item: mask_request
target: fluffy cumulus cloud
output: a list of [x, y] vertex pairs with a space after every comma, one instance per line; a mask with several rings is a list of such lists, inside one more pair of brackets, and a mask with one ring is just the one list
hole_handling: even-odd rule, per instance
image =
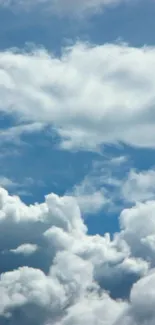
[[11, 196], [1, 187], [0, 192], [0, 245], [1, 265], [0, 288], [1, 295], [0, 312], [0, 323], [14, 325], [20, 324], [45, 325], [57, 324], [62, 325], [84, 325], [87, 321], [91, 325], [99, 324], [108, 325], [128, 325], [132, 324], [136, 325], [143, 324], [153, 325], [155, 320], [154, 306], [155, 298], [154, 290], [155, 274], [154, 268], [155, 232], [155, 225], [153, 217], [155, 202], [151, 201], [140, 203], [129, 209], [123, 210], [120, 216], [120, 231], [111, 239], [109, 234], [92, 236], [88, 234], [76, 199], [71, 196], [59, 196], [55, 194], [50, 194], [45, 197], [45, 202], [27, 206], [16, 196]]
[[122, 193], [125, 199], [132, 202], [143, 201], [150, 200], [148, 199], [153, 199], [155, 196], [155, 169], [151, 169], [147, 171], [137, 172], [134, 170], [130, 170], [126, 180], [124, 182], [122, 189]]
[[124, 325], [129, 325], [133, 324], [136, 325], [140, 324], [144, 325], [146, 324], [153, 325], [155, 320], [155, 315], [153, 305], [154, 307], [155, 299], [154, 290], [153, 290], [155, 278], [155, 270], [152, 270], [148, 275], [135, 284], [134, 285], [131, 292], [130, 299], [130, 306], [128, 310], [119, 321], [119, 324]]
[[107, 175], [106, 176], [104, 171], [101, 177], [101, 180], [103, 176], [103, 181], [101, 181], [101, 186], [110, 184], [113, 188], [113, 196], [111, 192], [112, 191], [108, 191], [110, 192], [105, 194], [110, 198], [111, 195], [111, 200], [116, 201], [120, 199], [125, 202], [128, 203], [132, 204], [138, 202], [145, 202], [148, 200], [153, 200], [155, 197], [155, 170], [153, 169], [139, 171], [131, 168], [129, 167], [128, 166], [124, 172], [121, 168], [121, 175], [116, 175], [116, 173], [117, 169], [113, 169], [112, 176]]
[[[15, 130], [11, 129], [6, 131], [6, 140], [8, 132], [11, 132], [13, 139], [13, 133], [19, 137], [25, 131], [32, 132], [34, 125], [34, 131], [44, 128], [47, 124], [51, 126], [61, 139], [61, 147], [68, 149], [75, 149], [80, 148], [97, 150], [101, 144], [124, 142], [134, 146], [155, 148], [155, 118], [154, 99], [155, 77], [155, 47], [134, 48], [124, 45], [119, 45], [107, 44], [99, 46], [90, 46], [86, 44], [77, 44], [70, 48], [63, 50], [62, 54], [59, 58], [48, 52], [44, 49], [34, 51], [29, 53], [14, 51], [5, 51], [0, 53], [0, 111], [18, 117], [19, 130], [16, 125]], [[5, 139], [5, 131], [3, 134], [3, 142]]]
[[26, 2], [23, 0], [11, 0], [3, 1], [5, 0], [0, 0], [0, 5], [4, 6], [5, 7], [10, 7], [24, 9], [29, 10], [35, 8], [40, 7], [45, 9], [45, 12], [48, 8], [48, 11], [52, 14], [57, 14], [62, 16], [71, 15], [80, 16], [84, 14], [90, 14], [99, 12], [103, 10], [108, 7], [113, 7], [111, 6], [117, 5], [123, 2], [124, 3], [128, 2], [128, 0], [77, 0], [79, 1], [73, 0], [27, 0]]
[[120, 222], [122, 230], [121, 235], [129, 245], [132, 252], [135, 256], [143, 257], [147, 260], [154, 266], [155, 264], [154, 254], [155, 244], [155, 239], [154, 235], [155, 225], [154, 215], [155, 201], [148, 201], [144, 203], [137, 203], [133, 208], [123, 210], [120, 216]]

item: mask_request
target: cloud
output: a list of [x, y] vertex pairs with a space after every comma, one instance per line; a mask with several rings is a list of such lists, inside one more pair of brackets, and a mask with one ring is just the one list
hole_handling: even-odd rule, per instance
[[30, 124], [25, 124], [21, 125], [13, 126], [7, 129], [2, 129], [0, 135], [0, 141], [3, 145], [4, 142], [11, 143], [13, 142], [19, 145], [19, 144], [23, 143], [21, 140], [21, 136], [25, 135], [26, 134], [31, 134], [39, 132], [43, 130], [44, 127], [45, 126], [40, 123], [34, 123]]
[[15, 249], [10, 250], [10, 252], [14, 253], [15, 254], [19, 254], [30, 255], [34, 253], [38, 249], [37, 245], [31, 244], [22, 244], [22, 245], [18, 247]]
[[142, 279], [136, 284], [133, 287], [131, 294], [131, 300], [133, 316], [138, 323], [138, 319], [141, 323], [141, 324], [145, 324], [147, 322], [152, 325], [155, 319], [155, 313], [151, 306], [153, 306], [155, 301], [155, 297], [154, 290], [152, 290], [155, 280], [155, 273], [153, 269], [150, 274]]
[[145, 325], [145, 324], [152, 325], [154, 324], [155, 318], [154, 308], [152, 308], [154, 304], [154, 301], [155, 297], [153, 288], [154, 286], [155, 276], [155, 272], [153, 269], [148, 275], [139, 281], [135, 284], [134, 285], [131, 292], [130, 301], [131, 302], [129, 307], [124, 314], [116, 324], [124, 325], [126, 324], [130, 325], [132, 324], [136, 325], [140, 324]]
[[14, 180], [16, 179], [12, 179], [5, 176], [1, 176], [0, 174], [0, 186], [5, 188], [5, 189], [9, 190], [11, 194], [13, 194], [15, 193], [21, 197], [26, 196], [32, 196], [32, 191], [31, 193], [32, 187], [33, 186], [44, 186], [44, 182], [40, 181], [42, 180], [34, 181], [32, 178], [28, 177], [17, 182], [17, 181]]
[[[6, 316], [9, 322], [9, 317], [13, 323], [20, 324], [21, 319], [15, 316], [18, 314], [18, 310], [23, 310], [22, 322], [25, 324], [29, 321], [29, 324], [43, 324], [46, 318], [53, 314], [53, 320], [54, 318], [54, 314], [61, 310], [60, 306], [62, 305], [65, 298], [65, 293], [62, 286], [56, 281], [58, 280], [47, 277], [42, 271], [32, 268], [24, 267], [17, 270], [3, 274], [1, 275], [0, 284], [1, 291], [3, 296], [0, 307], [0, 313], [2, 317], [2, 325]], [[12, 320], [10, 313], [12, 309]]]
[[93, 214], [98, 212], [104, 207], [105, 207], [108, 202], [108, 199], [107, 199], [103, 189], [97, 189], [92, 179], [88, 176], [89, 177], [85, 177], [83, 181], [78, 185], [77, 185], [73, 188], [72, 195], [75, 197], [78, 204], [83, 215], [84, 214]]
[[98, 0], [92, 1], [94, 0], [87, 1], [89, 0], [83, 0], [85, 1], [79, 0], [78, 2], [74, 0], [73, 1], [69, 0], [64, 0], [66, 1], [60, 0], [54, 0], [51, 5], [52, 12], [53, 12], [60, 15], [72, 15], [72, 14], [76, 15], [91, 14], [96, 13], [101, 11], [107, 7], [109, 7], [113, 5], [117, 5], [123, 1], [121, 0]]
[[[75, 229], [84, 232], [87, 230], [81, 218], [80, 210], [74, 198], [67, 196], [61, 198], [54, 194], [46, 195], [46, 202], [44, 203], [32, 205], [28, 206], [21, 201], [19, 197], [15, 196], [9, 196], [7, 191], [1, 188], [0, 191], [0, 219], [1, 227], [9, 228], [11, 224], [16, 232], [17, 226], [24, 228], [20, 231], [24, 231], [26, 236], [29, 234], [25, 232], [30, 230], [31, 226], [38, 226], [38, 231], [41, 231], [54, 225], [60, 227], [66, 231], [70, 231]], [[34, 235], [32, 232], [32, 236]], [[10, 230], [13, 231], [13, 229]], [[24, 235], [24, 233], [21, 234]]]
[[133, 162], [129, 158], [122, 156], [115, 156], [111, 158], [107, 156], [100, 160], [94, 162], [92, 168], [81, 183], [75, 186], [72, 192], [76, 199], [82, 211], [88, 213], [107, 209], [116, 208], [120, 205], [121, 210], [123, 206], [128, 206], [137, 202], [145, 202], [149, 200], [154, 200], [155, 196], [155, 172], [154, 168], [146, 170], [137, 170], [133, 168]]
[[[65, 325], [82, 325], [87, 321], [91, 325], [99, 324], [108, 325], [144, 324], [153, 325], [154, 319], [154, 298], [153, 294], [154, 278], [155, 225], [153, 215], [155, 201], [150, 201], [143, 203], [138, 203], [132, 208], [123, 210], [120, 216], [120, 231], [111, 238], [109, 234], [92, 236], [88, 234], [76, 199], [71, 196], [59, 196], [55, 194], [50, 194], [45, 197], [45, 202], [33, 204], [29, 206], [25, 204], [16, 196], [10, 196], [7, 191], [1, 188], [0, 193], [0, 249], [1, 265], [0, 288], [1, 293], [0, 314], [0, 321], [2, 325], [9, 324], [20, 324], [41, 325], [50, 325], [54, 324]], [[146, 304], [145, 295], [151, 304]]]
[[155, 265], [154, 252], [155, 247], [154, 245], [155, 235], [154, 237], [155, 226], [154, 213], [155, 201], [151, 200], [153, 201], [148, 201], [144, 203], [138, 203], [133, 207], [128, 209], [124, 209], [121, 213], [120, 218], [120, 223], [122, 231], [119, 236], [124, 239], [127, 244], [128, 244], [133, 255], [137, 257], [141, 257], [148, 261], [153, 265]]
[[17, 184], [19, 183], [17, 183], [10, 179], [4, 176], [0, 176], [0, 186], [2, 187], [9, 188], [7, 189], [13, 188], [19, 185]]
[[124, 3], [129, 2], [125, 0], [82, 0], [77, 1], [73, 0], [36, 0], [30, 1], [32, 0], [27, 0], [25, 4], [25, 0], [7, 0], [9, 1], [0, 0], [0, 5], [6, 7], [11, 7], [14, 9], [29, 10], [38, 8], [42, 8], [46, 11], [51, 12], [49, 13], [54, 14], [62, 16], [68, 16], [72, 15], [80, 17], [84, 15], [93, 14], [104, 10], [105, 8], [114, 6], [119, 4], [123, 2]]
[[[124, 164], [124, 169], [123, 171], [122, 166], [119, 172], [117, 166], [109, 167], [103, 171], [103, 168], [99, 169], [98, 172], [100, 171], [100, 176], [98, 176], [100, 180], [100, 184], [101, 188], [105, 191], [107, 199], [109, 198], [109, 201], [106, 203], [113, 204], [111, 203], [117, 204], [117, 200], [121, 201], [127, 205], [132, 204], [138, 202], [145, 202], [149, 200], [153, 200], [155, 197], [155, 171], [154, 169], [139, 171], [134, 169], [128, 164]], [[106, 190], [108, 185], [110, 185], [110, 189]], [[97, 183], [97, 178], [96, 181]]]
[[122, 313], [126, 310], [127, 304], [122, 302], [117, 302], [111, 299], [110, 298], [106, 293], [104, 293], [99, 296], [91, 294], [84, 298], [80, 300], [77, 304], [73, 306], [68, 310], [67, 315], [63, 318], [61, 322], [55, 324], [69, 325], [73, 324], [74, 325], [83, 325], [86, 323], [88, 323], [92, 325], [98, 324], [109, 325], [115, 324], [115, 323], [120, 317]]
[[154, 124], [155, 119], [154, 100], [155, 73], [154, 71], [155, 51], [154, 47], [134, 48], [124, 45], [107, 44], [99, 46], [92, 46], [83, 43], [75, 45], [69, 49], [64, 49], [60, 58], [56, 57], [51, 53], [48, 53], [45, 49], [35, 50], [31, 53], [19, 53], [19, 51], [5, 51], [0, 53], [1, 68], [0, 79], [0, 92], [1, 96], [0, 105], [0, 111], [9, 114], [16, 116], [17, 121], [31, 122], [31, 126], [36, 125], [50, 125], [57, 133], [60, 138], [60, 144], [61, 148], [68, 149], [98, 150], [100, 146], [107, 143], [115, 144], [122, 142], [134, 146], [141, 147], [154, 148], [155, 129]]
[[[92, 167], [88, 173], [84, 178], [79, 184], [75, 185], [69, 193], [74, 196], [78, 204], [83, 215], [92, 214], [103, 211], [109, 211], [117, 208], [118, 200], [124, 203], [131, 202], [131, 198], [125, 190], [127, 186], [128, 182], [129, 175], [131, 171], [131, 162], [127, 157], [123, 156], [116, 156], [112, 157], [106, 156], [105, 157], [93, 162]], [[129, 182], [128, 188], [132, 191]], [[145, 189], [145, 193], [148, 191]], [[149, 192], [147, 196], [148, 199]], [[136, 201], [136, 196], [134, 200]]]
[[93, 214], [98, 212], [106, 205], [107, 201], [105, 197], [104, 198], [104, 193], [101, 192], [103, 191], [98, 191], [90, 193], [91, 194], [86, 194], [86, 193], [82, 196], [78, 189], [78, 192], [74, 193], [75, 196], [80, 208], [84, 215], [85, 214]]
[[[47, 324], [84, 324], [84, 321], [89, 320], [89, 324], [94, 324], [103, 318], [111, 324], [118, 317], [125, 308], [126, 304], [113, 301], [107, 294], [100, 295], [95, 291], [85, 296], [82, 291], [82, 286], [79, 280], [82, 280], [82, 273], [80, 279], [79, 279], [79, 275], [82, 270], [86, 273], [87, 268], [81, 268], [79, 264], [74, 266], [74, 268], [72, 263], [73, 271], [74, 273], [69, 273], [71, 277], [72, 283], [67, 279], [66, 284], [62, 285], [57, 277], [49, 275], [50, 276], [46, 276], [41, 271], [30, 268], [22, 268], [5, 274], [1, 276], [0, 285], [1, 291], [3, 295], [3, 302], [1, 306], [0, 312], [2, 316], [1, 323], [4, 324], [4, 317], [7, 317], [8, 323], [16, 324], [20, 324], [21, 320], [23, 324], [40, 324], [38, 325]], [[76, 282], [78, 285], [80, 290], [79, 295], [77, 293]], [[10, 317], [10, 309], [12, 312], [12, 320]], [[22, 319], [20, 315], [20, 308], [22, 311]], [[70, 264], [66, 270], [70, 271]], [[74, 290], [76, 294], [76, 298], [74, 300]], [[111, 308], [113, 309], [113, 313], [110, 312]], [[19, 318], [15, 316], [19, 314]], [[73, 259], [71, 263], [75, 262]]]
[[130, 170], [130, 171], [127, 178], [122, 187], [122, 193], [124, 197], [127, 201], [133, 202], [142, 201], [146, 201], [152, 199], [154, 199], [155, 195], [155, 172], [152, 168], [152, 170], [143, 171], [141, 172], [137, 172], [134, 170]]
[[26, 187], [31, 185], [31, 180], [32, 179], [26, 178], [22, 184], [17, 182], [14, 180], [10, 178], [8, 178], [4, 176], [0, 176], [0, 186], [9, 190], [14, 189], [16, 189], [22, 187]]

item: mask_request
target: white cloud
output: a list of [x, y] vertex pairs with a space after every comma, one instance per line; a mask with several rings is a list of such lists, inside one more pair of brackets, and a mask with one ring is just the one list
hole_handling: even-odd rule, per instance
[[[87, 321], [91, 325], [100, 324], [104, 325], [131, 324], [138, 325], [139, 317], [138, 305], [142, 306], [143, 295], [138, 296], [137, 292], [143, 291], [144, 284], [150, 276], [152, 288], [154, 279], [148, 272], [153, 263], [154, 257], [154, 244], [155, 230], [153, 216], [154, 202], [142, 203], [131, 209], [123, 210], [120, 218], [121, 230], [112, 240], [109, 234], [92, 236], [88, 235], [76, 200], [69, 196], [60, 197], [54, 194], [47, 195], [44, 203], [27, 206], [18, 197], [10, 196], [6, 190], [0, 189], [0, 222], [1, 230], [0, 237], [1, 263], [4, 267], [3, 260], [7, 252], [7, 269], [12, 261], [9, 254], [14, 252], [14, 261], [18, 261], [13, 271], [1, 271], [0, 284], [1, 297], [0, 310], [0, 323], [4, 325], [7, 318], [8, 324], [19, 324], [42, 325], [46, 324], [73, 325], [82, 325]], [[19, 257], [26, 258], [29, 264], [34, 262], [33, 267], [18, 267]], [[147, 306], [144, 312], [148, 325], [152, 325], [147, 318], [147, 312], [151, 308]], [[131, 292], [130, 301], [116, 301], [118, 297], [127, 299]], [[44, 265], [48, 260], [48, 268], [44, 274]], [[136, 285], [132, 286], [139, 278], [143, 278]], [[147, 294], [148, 299], [152, 292], [148, 289]], [[39, 270], [38, 266], [38, 258], [41, 262]], [[109, 294], [104, 291], [109, 290]], [[125, 322], [128, 318], [129, 323]], [[148, 257], [151, 264], [148, 263]]]
[[141, 171], [143, 172], [137, 172], [133, 170], [131, 170], [128, 175], [127, 178], [122, 186], [122, 193], [124, 197], [127, 201], [133, 202], [142, 201], [146, 201], [152, 199], [154, 199], [155, 195], [155, 171], [153, 170]]
[[[34, 325], [37, 319], [38, 324], [44, 324], [44, 319], [53, 313], [53, 317], [55, 312], [61, 312], [61, 305], [62, 307], [65, 300], [65, 294], [64, 289], [57, 280], [56, 278], [54, 279], [47, 277], [42, 271], [32, 268], [24, 267], [17, 270], [3, 274], [1, 275], [0, 282], [0, 286], [2, 297], [0, 307], [0, 314], [9, 318], [12, 309], [12, 315], [15, 310], [21, 307], [23, 308], [23, 325], [29, 320], [31, 325], [34, 319]], [[15, 318], [16, 324], [20, 324], [20, 320], [18, 318]]]
[[92, 177], [85, 177], [83, 181], [78, 185], [75, 186], [72, 192], [72, 195], [76, 198], [76, 202], [77, 201], [81, 211], [84, 214], [93, 214], [98, 212], [108, 203], [108, 199], [107, 199], [103, 189], [97, 189], [93, 183], [93, 179], [90, 178]]
[[125, 311], [127, 307], [127, 303], [119, 302], [113, 300], [109, 298], [109, 296], [105, 293], [103, 293], [99, 296], [92, 294], [90, 294], [86, 297], [83, 298], [74, 305], [67, 311], [67, 315], [63, 318], [61, 322], [55, 324], [58, 325], [58, 324], [65, 325], [83, 325], [87, 323], [91, 325], [99, 324], [106, 325], [111, 325], [115, 324], [120, 317]]
[[31, 255], [32, 254], [38, 249], [37, 245], [33, 244], [23, 244], [21, 245], [15, 249], [12, 249], [9, 251], [15, 254]]
[[13, 188], [19, 185], [17, 184], [19, 183], [17, 183], [10, 179], [4, 176], [0, 176], [0, 186], [8, 189]]
[[149, 325], [153, 325], [155, 321], [155, 314], [153, 306], [154, 306], [155, 300], [154, 284], [155, 282], [155, 272], [153, 269], [148, 275], [139, 281], [135, 284], [134, 285], [132, 289], [130, 299], [131, 303], [129, 308], [120, 319], [118, 323], [115, 324], [126, 325], [136, 325], [140, 324], [145, 325], [145, 324]]
[[46, 195], [46, 203], [32, 205], [28, 206], [21, 201], [19, 197], [15, 196], [9, 196], [8, 192], [2, 188], [0, 188], [0, 207], [1, 211], [0, 220], [2, 222], [13, 222], [17, 223], [30, 222], [36, 222], [38, 221], [43, 222], [46, 220], [52, 223], [60, 224], [60, 226], [68, 231], [77, 227], [79, 221], [79, 226], [81, 225], [82, 230], [86, 229], [82, 223], [79, 208], [74, 198], [68, 196], [61, 198], [54, 194]]
[[134, 146], [155, 148], [155, 119], [154, 98], [155, 76], [155, 51], [154, 47], [134, 48], [124, 45], [118, 45], [108, 44], [100, 46], [90, 46], [86, 44], [77, 44], [69, 49], [64, 49], [61, 57], [57, 58], [45, 50], [37, 50], [32, 53], [19, 53], [11, 51], [0, 52], [1, 69], [0, 76], [0, 111], [10, 114], [14, 114], [18, 120], [29, 121], [29, 123], [50, 124], [57, 132], [61, 138], [61, 147], [68, 149], [77, 149], [81, 148], [86, 149], [96, 150], [101, 144], [110, 143], [116, 144], [120, 141]]
[[[47, 276], [39, 270], [25, 267], [11, 272], [6, 273], [1, 275], [0, 283], [0, 287], [2, 295], [2, 301], [0, 311], [0, 315], [7, 317], [8, 323], [10, 319], [17, 324], [20, 324], [21, 319], [15, 316], [22, 310], [22, 324], [27, 324], [28, 320], [30, 325], [35, 324], [43, 325], [44, 324], [84, 324], [84, 321], [89, 321], [90, 324], [94, 325], [99, 322], [104, 325], [107, 324], [112, 325], [113, 323], [121, 314], [126, 308], [127, 304], [122, 302], [116, 302], [109, 298], [108, 294], [99, 294], [94, 291], [86, 293], [81, 290], [84, 283], [82, 275], [79, 278], [80, 272], [88, 273], [86, 268], [87, 264], [81, 268], [80, 264], [73, 264], [77, 261], [71, 259], [71, 265], [73, 269], [70, 274], [70, 264], [67, 265], [66, 273], [70, 276], [65, 282], [60, 283], [59, 276], [51, 275]], [[79, 294], [78, 294], [77, 289], [75, 284], [78, 284]], [[4, 317], [1, 320], [3, 325]], [[80, 279], [83, 281], [81, 286]], [[111, 313], [111, 309], [113, 309], [113, 313]], [[76, 295], [74, 298], [74, 291]]]
[[40, 123], [34, 123], [30, 124], [26, 124], [10, 127], [11, 128], [1, 130], [0, 135], [0, 141], [1, 143], [6, 142], [16, 142], [16, 144], [20, 144], [21, 142], [21, 136], [26, 134], [30, 134], [42, 131], [44, 127], [45, 126]]
[[142, 279], [136, 284], [134, 286], [131, 293], [131, 300], [133, 313], [135, 317], [136, 318], [142, 321], [142, 325], [143, 323], [145, 324], [148, 320], [149, 324], [153, 324], [153, 321], [155, 321], [155, 313], [153, 308], [152, 308], [155, 302], [155, 292], [153, 288], [154, 288], [155, 278], [155, 274], [154, 269], [150, 274]]
[[44, 187], [44, 182], [40, 180], [34, 180], [30, 177], [27, 177], [21, 180], [21, 179], [17, 181], [14, 179], [12, 179], [2, 175], [0, 175], [0, 187], [2, 187], [10, 191], [12, 193], [10, 194], [15, 194], [21, 197], [26, 196], [32, 196], [32, 191], [31, 187], [35, 185], [36, 186]]
[[[91, 169], [87, 175], [83, 178], [82, 182], [73, 187], [72, 191], [69, 193], [76, 198], [82, 214], [94, 214], [98, 212], [105, 211], [110, 210], [108, 209], [116, 208], [117, 200], [131, 201], [131, 195], [128, 195], [129, 190], [132, 192], [131, 184], [128, 180], [131, 171], [130, 167], [130, 161], [125, 156], [121, 156], [109, 157], [108, 156], [98, 161], [94, 161]], [[127, 186], [128, 192], [124, 190]], [[147, 188], [145, 190], [145, 198], [146, 196]], [[136, 196], [133, 201], [136, 202]], [[148, 199], [149, 192], [147, 196]]]
[[97, 191], [89, 194], [85, 193], [82, 197], [81, 193], [78, 192], [74, 193], [75, 196], [80, 208], [84, 215], [85, 214], [93, 214], [98, 212], [106, 205], [107, 201], [104, 195], [105, 194], [101, 192], [103, 191]]
[[149, 261], [153, 265], [155, 265], [154, 250], [154, 242], [155, 224], [154, 215], [155, 201], [148, 201], [144, 203], [137, 203], [133, 208], [123, 210], [120, 216], [120, 223], [122, 231], [120, 232], [119, 236], [125, 240], [128, 244], [133, 255], [135, 256], [144, 258]]
[[[127, 205], [132, 203], [141, 202], [145, 202], [149, 200], [153, 200], [155, 197], [155, 172], [154, 168], [148, 170], [144, 170], [140, 171], [132, 168], [132, 162], [124, 157], [115, 157], [111, 159], [106, 157], [100, 163], [96, 162], [92, 169], [89, 173], [79, 185], [75, 186], [73, 193], [77, 199], [80, 206], [80, 200], [85, 202], [85, 197], [89, 194], [92, 194], [92, 199], [90, 195], [90, 200], [86, 200], [89, 205], [91, 211], [91, 201], [94, 206], [94, 211], [100, 209], [98, 210], [116, 205], [117, 207], [117, 201], [120, 201]], [[99, 196], [100, 200], [96, 200]], [[94, 196], [94, 203], [93, 200], [93, 194]], [[95, 196], [97, 197], [95, 202]], [[93, 213], [93, 207], [92, 210]]]
[[[32, 244], [31, 248], [38, 244], [43, 246], [47, 252], [47, 247], [49, 247], [49, 254], [52, 256], [61, 251], [67, 251], [80, 257], [90, 261], [93, 264], [96, 277], [102, 273], [102, 267], [109, 265], [109, 275], [113, 268], [114, 269], [123, 264], [126, 258], [130, 259], [130, 249], [123, 243], [115, 241], [111, 241], [109, 235], [103, 237], [99, 236], [87, 236], [87, 228], [84, 223], [81, 216], [80, 210], [75, 199], [69, 196], [59, 197], [54, 194], [47, 195], [44, 203], [27, 206], [17, 197], [8, 195], [7, 191], [1, 189], [0, 202], [0, 223], [1, 227], [0, 244], [1, 250], [13, 250], [18, 252], [28, 247], [30, 242]], [[148, 268], [144, 261], [143, 268], [144, 274]], [[141, 263], [137, 259], [137, 267], [141, 269]]]

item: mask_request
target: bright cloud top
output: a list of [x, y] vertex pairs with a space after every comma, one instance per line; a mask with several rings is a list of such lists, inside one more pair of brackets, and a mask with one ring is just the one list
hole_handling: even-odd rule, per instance
[[[108, 44], [101, 46], [90, 46], [86, 44], [77, 44], [69, 49], [64, 49], [60, 58], [55, 57], [45, 50], [37, 50], [30, 53], [20, 53], [13, 51], [0, 52], [0, 64], [1, 68], [0, 73], [0, 111], [17, 117], [19, 122], [31, 123], [29, 131], [37, 128], [49, 124], [55, 129], [61, 139], [61, 147], [68, 149], [77, 149], [79, 148], [96, 150], [101, 144], [110, 143], [116, 144], [120, 141], [135, 146], [155, 148], [155, 110], [154, 105], [155, 99], [154, 95], [155, 85], [155, 49], [147, 47], [141, 48], [133, 48], [126, 45], [116, 45]], [[20, 127], [20, 134], [25, 130], [25, 126]], [[3, 133], [3, 142], [5, 137]]]

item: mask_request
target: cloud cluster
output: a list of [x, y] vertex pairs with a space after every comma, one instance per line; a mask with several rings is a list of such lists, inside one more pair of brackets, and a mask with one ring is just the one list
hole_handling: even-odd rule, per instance
[[[155, 264], [154, 254], [155, 246], [155, 223], [153, 217], [155, 202], [151, 201], [140, 203], [129, 209], [123, 210], [120, 216], [120, 224], [121, 230], [111, 239], [109, 234], [92, 236], [88, 234], [76, 199], [70, 196], [59, 197], [55, 194], [50, 194], [45, 198], [45, 202], [28, 206], [15, 196], [10, 196], [7, 191], [0, 188], [0, 248], [1, 266], [0, 289], [1, 294], [0, 315], [1, 324], [16, 325], [20, 324], [43, 325], [59, 324], [64, 325], [83, 325], [86, 321], [91, 325], [99, 324], [108, 325], [145, 324], [152, 325], [155, 320], [154, 305], [154, 290], [155, 272], [153, 268]], [[146, 304], [146, 299], [152, 303]]]
[[[108, 160], [108, 166], [99, 166], [87, 177], [69, 193], [61, 197], [53, 193], [46, 196], [44, 202], [27, 205], [17, 196], [10, 195], [4, 188], [0, 188], [0, 325], [81, 325], [155, 325], [155, 221], [154, 217], [155, 203], [155, 169], [148, 171], [125, 170], [127, 162], [126, 156]], [[32, 133], [48, 132], [51, 137], [55, 134], [58, 147], [68, 150], [100, 150], [103, 145], [123, 143], [138, 147], [155, 148], [155, 47], [134, 48], [124, 44], [107, 44], [98, 46], [84, 43], [79, 43], [64, 49], [58, 58], [44, 48], [28, 50], [9, 49], [5, 51], [0, 51], [0, 115], [12, 120], [11, 127], [4, 125], [0, 133], [0, 145], [11, 143], [20, 144]], [[0, 0], [0, 6], [36, 11], [42, 9], [51, 14], [73, 17], [96, 13], [114, 5], [127, 2], [126, 0]], [[119, 216], [120, 230], [111, 237], [109, 233], [102, 235], [90, 235], [84, 221], [83, 215], [97, 212], [119, 199], [126, 203], [132, 203], [132, 207], [123, 208]], [[10, 189], [21, 190], [30, 186], [34, 182], [30, 177], [21, 184], [1, 175], [0, 185]], [[121, 166], [121, 174], [121, 181], [117, 173]]]
[[[61, 142], [61, 147], [67, 149], [78, 149], [97, 150], [102, 144], [123, 142], [134, 146], [154, 148], [155, 144], [155, 117], [154, 100], [155, 78], [155, 47], [134, 48], [124, 45], [107, 44], [99, 46], [92, 46], [82, 43], [63, 50], [61, 57], [55, 57], [52, 53], [48, 53], [45, 49], [35, 50], [31, 53], [20, 53], [16, 50], [0, 52], [0, 112], [12, 115], [18, 119], [19, 128], [11, 129], [6, 131], [6, 140], [11, 131], [13, 140], [13, 134], [19, 136], [24, 132], [37, 132], [47, 125], [51, 126], [60, 138]], [[3, 132], [3, 142], [5, 138], [5, 132]]]

